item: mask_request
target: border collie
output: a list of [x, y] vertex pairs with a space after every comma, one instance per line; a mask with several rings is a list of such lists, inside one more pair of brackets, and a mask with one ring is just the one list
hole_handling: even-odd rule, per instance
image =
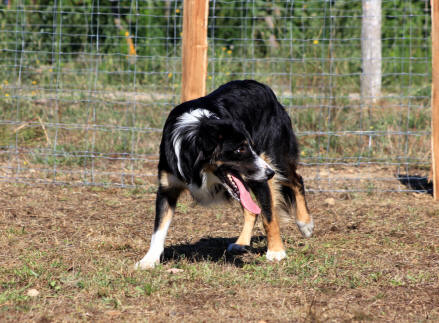
[[[303, 236], [308, 237], [312, 235], [314, 224], [307, 207], [303, 179], [296, 171], [298, 158], [298, 143], [292, 129], [291, 120], [271, 89], [267, 86], [252, 80], [231, 81], [204, 97], [182, 103], [171, 111], [164, 126], [158, 168], [159, 185], [156, 200], [156, 213], [153, 233], [149, 251], [134, 267], [142, 269], [151, 268], [158, 264], [162, 253], [167, 232], [173, 216], [177, 201], [183, 190], [189, 190], [194, 199], [199, 203], [205, 205], [226, 200], [236, 199], [241, 204], [244, 217], [244, 223], [242, 231], [236, 242], [228, 246], [228, 252], [242, 251], [250, 244], [252, 231], [258, 214], [261, 214], [264, 228], [267, 236], [268, 247], [266, 258], [271, 261], [284, 259], [286, 255], [280, 234], [280, 218], [291, 213], [294, 205], [296, 213], [296, 222]], [[258, 204], [253, 201], [250, 191], [254, 194]]]

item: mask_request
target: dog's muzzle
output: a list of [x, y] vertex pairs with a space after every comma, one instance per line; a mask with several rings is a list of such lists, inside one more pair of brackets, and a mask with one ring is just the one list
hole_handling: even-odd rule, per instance
[[265, 173], [266, 178], [268, 178], [265, 180], [268, 180], [272, 178], [273, 178], [274, 174], [275, 176], [275, 172], [274, 170], [270, 168], [266, 168]]
[[256, 155], [255, 156], [256, 157], [255, 164], [256, 165], [258, 170], [251, 176], [249, 178], [250, 180], [262, 182], [262, 181], [266, 181], [272, 178], [275, 174], [275, 172], [265, 160], [260, 157]]

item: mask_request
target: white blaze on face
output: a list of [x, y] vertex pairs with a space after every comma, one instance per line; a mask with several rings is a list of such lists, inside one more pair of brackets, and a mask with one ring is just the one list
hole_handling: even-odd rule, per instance
[[253, 155], [255, 159], [255, 166], [256, 164], [258, 170], [255, 174], [251, 176], [251, 179], [257, 181], [262, 181], [267, 180], [267, 174], [266, 176], [267, 171], [273, 171], [273, 170], [267, 162], [259, 156], [251, 149]]
[[197, 133], [199, 124], [201, 118], [208, 118], [216, 115], [205, 109], [201, 109], [199, 108], [185, 113], [178, 117], [171, 138], [177, 159], [177, 166], [181, 176], [185, 179], [182, 169], [180, 157], [182, 140], [193, 141]]

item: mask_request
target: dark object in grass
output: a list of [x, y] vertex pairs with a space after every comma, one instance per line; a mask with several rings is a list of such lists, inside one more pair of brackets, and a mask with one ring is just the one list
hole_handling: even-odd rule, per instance
[[433, 195], [433, 182], [429, 181], [428, 177], [415, 175], [404, 174], [400, 174], [396, 176], [398, 177], [397, 178], [400, 182], [402, 184], [413, 190], [420, 192], [429, 193], [427, 194]]

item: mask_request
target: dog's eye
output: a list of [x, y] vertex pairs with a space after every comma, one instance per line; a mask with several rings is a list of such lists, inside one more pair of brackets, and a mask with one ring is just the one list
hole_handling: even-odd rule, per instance
[[241, 154], [246, 152], [247, 151], [247, 147], [244, 145], [239, 147], [235, 150], [235, 153]]

